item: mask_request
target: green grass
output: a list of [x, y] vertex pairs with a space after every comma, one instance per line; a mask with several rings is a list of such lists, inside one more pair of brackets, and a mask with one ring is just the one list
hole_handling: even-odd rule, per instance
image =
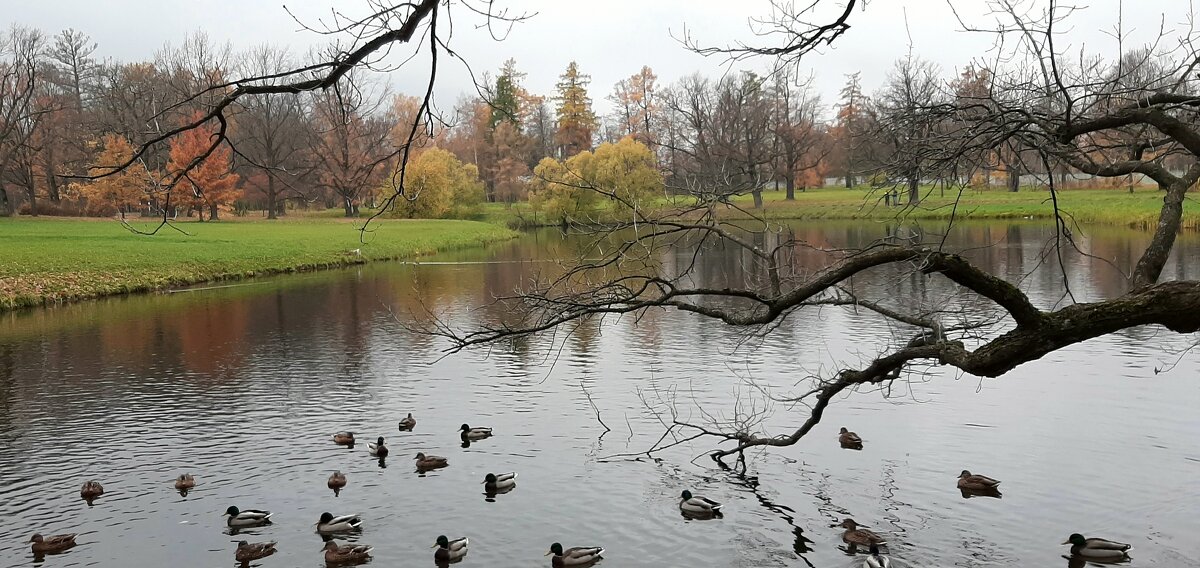
[[413, 257], [513, 238], [516, 233], [495, 225], [468, 221], [417, 220], [381, 220], [372, 224], [360, 243], [359, 222], [313, 218], [275, 221], [245, 221], [179, 224], [190, 236], [165, 228], [154, 236], [134, 235], [113, 221], [39, 218], [0, 219], [0, 310], [71, 301], [125, 293], [158, 290], [189, 284], [340, 266], [379, 260]]
[[[933, 188], [923, 188], [921, 205], [894, 207], [884, 205], [884, 190], [865, 188], [825, 188], [795, 192], [796, 200], [788, 201], [782, 191], [764, 191], [764, 208], [760, 211], [753, 210], [750, 194], [733, 198], [734, 206], [719, 211], [727, 219], [741, 219], [756, 215], [775, 220], [804, 220], [819, 219], [842, 220], [888, 220], [892, 219], [945, 220], [953, 216], [960, 220], [1018, 219], [1053, 219], [1054, 211], [1049, 192], [1043, 189], [1028, 188], [1016, 193], [997, 188], [984, 191], [968, 189], [960, 195], [954, 191], [941, 192]], [[1143, 188], [1130, 193], [1125, 189], [1072, 189], [1057, 192], [1059, 209], [1070, 222], [1146, 228], [1156, 225], [1162, 203], [1162, 192]], [[556, 220], [535, 215], [528, 203], [517, 203], [510, 208], [502, 204], [485, 204], [483, 220], [512, 227], [556, 224]], [[1192, 193], [1185, 203], [1184, 228], [1200, 230], [1200, 207]]]
[[[943, 194], [938, 189], [922, 188], [922, 202], [916, 206], [889, 207], [884, 204], [883, 190], [830, 188], [797, 192], [795, 201], [785, 201], [783, 192], [768, 192], [764, 194], [763, 216], [774, 219], [860, 219], [883, 220], [898, 218], [925, 220], [950, 219], [952, 215], [958, 219], [982, 220], [993, 219], [1053, 219], [1054, 207], [1049, 192], [1043, 189], [1026, 189], [1015, 193], [997, 189], [982, 191], [968, 189], [960, 193], [948, 190]], [[1132, 194], [1125, 189], [1071, 189], [1057, 192], [1058, 208], [1070, 222], [1149, 228], [1156, 225], [1161, 208], [1163, 193], [1153, 189], [1136, 189]], [[1185, 203], [1184, 226], [1190, 229], [1200, 229], [1200, 205], [1190, 193]], [[753, 200], [747, 195], [733, 200], [740, 207], [750, 209]], [[731, 217], [740, 217], [746, 214], [731, 210], [726, 213]]]

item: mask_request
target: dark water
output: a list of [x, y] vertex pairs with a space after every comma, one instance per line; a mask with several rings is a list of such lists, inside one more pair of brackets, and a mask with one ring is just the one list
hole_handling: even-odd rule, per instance
[[[376, 546], [374, 566], [431, 564], [433, 540], [440, 534], [471, 537], [466, 566], [540, 566], [550, 543], [605, 546], [607, 566], [861, 566], [839, 549], [841, 530], [829, 527], [849, 515], [887, 537], [898, 566], [1063, 566], [1066, 536], [1075, 531], [1133, 543], [1133, 566], [1193, 566], [1200, 562], [1200, 437], [1200, 356], [1186, 348], [1197, 339], [1146, 327], [1079, 344], [992, 380], [938, 370], [897, 383], [888, 397], [877, 391], [840, 396], [811, 437], [790, 448], [752, 454], [751, 479], [732, 478], [701, 456], [714, 442], [701, 439], [640, 462], [602, 458], [645, 449], [663, 433], [658, 419], [727, 420], [767, 410], [761, 430], [778, 434], [798, 425], [806, 414], [765, 396], [785, 396], [806, 376], [871, 357], [896, 340], [869, 315], [831, 308], [794, 317], [765, 339], [747, 341], [742, 332], [673, 311], [582, 326], [569, 335], [506, 344], [439, 360], [444, 343], [409, 331], [403, 321], [428, 309], [462, 325], [479, 315], [469, 310], [578, 251], [583, 244], [547, 232], [485, 250], [463, 252], [440, 260], [489, 263], [388, 265], [256, 281], [242, 286], [107, 301], [0, 316], [0, 566], [34, 564], [25, 541], [31, 533], [85, 532], [75, 550], [45, 559], [44, 566], [232, 566], [235, 540], [278, 540], [280, 553], [254, 565], [322, 567], [321, 541], [313, 526], [322, 511], [363, 514], [366, 529], [352, 539]], [[989, 225], [956, 228], [946, 243], [1021, 285], [1043, 307], [1062, 301], [1063, 271], [1077, 300], [1120, 293], [1120, 267], [1129, 267], [1146, 234], [1108, 229], [1089, 232], [1081, 241], [1098, 259], [1072, 255], [1040, 265], [1049, 231], [1040, 225]], [[937, 280], [898, 272], [863, 278], [857, 285], [911, 305], [974, 304]], [[878, 224], [817, 224], [797, 228], [797, 236], [819, 246], [862, 245], [891, 230]], [[713, 249], [701, 256], [700, 279], [714, 285], [748, 278], [736, 251]], [[677, 495], [684, 488], [727, 503], [723, 520], [687, 521], [677, 511]], [[963, 499], [954, 484], [962, 468], [1003, 479], [1003, 499]], [[230, 536], [220, 515], [228, 505], [272, 510], [276, 524]], [[337, 430], [354, 430], [363, 441], [385, 435], [392, 453], [384, 465], [369, 456], [364, 442], [350, 450], [329, 441]], [[1166, 276], [1200, 278], [1200, 243], [1186, 235]], [[518, 471], [518, 488], [489, 502], [480, 483], [487, 471]], [[494, 427], [497, 436], [462, 449], [456, 431], [460, 423]], [[425, 475], [415, 473], [412, 458], [417, 451], [447, 456], [451, 466]], [[867, 440], [863, 451], [840, 450], [835, 432], [845, 424]], [[100, 480], [108, 492], [89, 507], [77, 494], [85, 479]], [[172, 477], [187, 470], [199, 483], [186, 498], [172, 490]], [[349, 485], [337, 497], [324, 484], [333, 469], [348, 473]], [[414, 432], [397, 432], [397, 421], [411, 410], [419, 421]], [[585, 395], [585, 386], [612, 432], [605, 433]], [[683, 251], [662, 260], [668, 267], [691, 256]], [[797, 264], [820, 264], [816, 253], [797, 257]]]

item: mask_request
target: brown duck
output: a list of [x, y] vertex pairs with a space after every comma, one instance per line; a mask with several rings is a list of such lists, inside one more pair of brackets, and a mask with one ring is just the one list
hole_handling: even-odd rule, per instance
[[852, 549], [857, 546], [869, 547], [875, 545], [887, 543], [884, 539], [870, 530], [859, 528], [857, 523], [854, 520], [847, 518], [839, 525], [846, 529], [842, 536], [843, 541], [851, 546]]
[[273, 555], [276, 551], [274, 542], [250, 543], [244, 540], [239, 542], [235, 554], [235, 560], [244, 563]]
[[337, 564], [360, 563], [370, 559], [370, 553], [373, 549], [371, 546], [350, 544], [340, 545], [333, 541], [328, 541], [323, 548], [326, 564]]
[[1001, 482], [998, 480], [982, 475], [976, 475], [967, 470], [963, 470], [960, 474], [957, 484], [957, 488], [973, 491], [984, 491], [996, 489]]
[[839, 440], [840, 444], [850, 446], [863, 444], [860, 436], [844, 427], [840, 428]]
[[80, 494], [82, 498], [89, 501], [98, 497], [104, 493], [104, 488], [98, 481], [91, 480], [84, 483], [81, 489]]
[[35, 554], [52, 554], [64, 551], [76, 545], [75, 539], [77, 534], [65, 534], [45, 536], [38, 534], [34, 534], [28, 542], [32, 544], [32, 552]]

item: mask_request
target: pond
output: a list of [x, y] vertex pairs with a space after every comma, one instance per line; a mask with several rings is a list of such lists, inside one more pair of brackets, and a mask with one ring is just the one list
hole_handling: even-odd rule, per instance
[[[374, 545], [374, 566], [431, 564], [437, 535], [471, 538], [464, 566], [549, 566], [549, 544], [604, 546], [607, 566], [861, 566], [864, 557], [845, 554], [836, 523], [849, 516], [885, 536], [898, 566], [1063, 566], [1066, 536], [1075, 532], [1133, 543], [1132, 566], [1194, 566], [1199, 559], [1200, 387], [1196, 338], [1143, 327], [1073, 346], [992, 380], [932, 368], [896, 383], [890, 393], [867, 391], [839, 396], [813, 433], [794, 447], [751, 453], [747, 478], [724, 473], [703, 455], [716, 442], [703, 438], [639, 460], [611, 456], [642, 452], [661, 436], [668, 411], [690, 421], [765, 411], [763, 432], [786, 433], [805, 419], [804, 409], [767, 401], [764, 391], [783, 397], [804, 377], [867, 359], [898, 339], [868, 314], [833, 308], [799, 314], [762, 339], [681, 311], [661, 311], [579, 327], [572, 332], [444, 357], [445, 342], [412, 331], [411, 319], [433, 314], [469, 326], [477, 307], [581, 250], [585, 240], [544, 230], [515, 241], [411, 264], [392, 263], [0, 315], [0, 566], [233, 566], [236, 541], [278, 541], [278, 553], [252, 565], [323, 567], [322, 540], [313, 527], [322, 512], [361, 514], [362, 531], [339, 539]], [[956, 226], [945, 243], [1020, 285], [1043, 308], [1063, 302], [1064, 277], [1078, 301], [1121, 293], [1122, 277], [1149, 236], [1135, 231], [1095, 228], [1078, 235], [1084, 254], [1045, 255], [1052, 230], [1043, 224], [990, 224]], [[884, 273], [858, 283], [900, 303], [971, 302], [937, 279]], [[796, 236], [818, 246], [861, 245], [902, 229], [874, 223], [809, 223], [795, 226]], [[713, 285], [747, 278], [737, 251], [713, 247], [700, 256], [699, 277]], [[1200, 241], [1184, 234], [1163, 278], [1200, 278]], [[677, 499], [683, 488], [725, 503], [723, 519], [687, 520], [680, 515]], [[25, 541], [33, 533], [82, 532], [77, 548], [36, 560]], [[964, 498], [954, 484], [962, 469], [1000, 478], [1003, 498]], [[221, 515], [230, 506], [273, 511], [273, 524], [232, 534]], [[489, 497], [481, 483], [486, 473], [518, 472], [515, 490]], [[462, 423], [494, 428], [495, 436], [463, 447], [457, 430]], [[418, 451], [447, 457], [448, 467], [419, 474], [412, 459]], [[839, 448], [836, 432], [845, 425], [865, 439], [861, 452]], [[106, 492], [89, 505], [78, 494], [84, 480], [101, 481]], [[383, 462], [369, 455], [366, 441], [383, 435], [392, 454]], [[184, 471], [195, 475], [197, 486], [184, 497], [171, 484]], [[346, 473], [348, 484], [337, 495], [325, 485], [334, 469]], [[360, 442], [352, 448], [333, 444], [332, 433], [353, 430]], [[418, 422], [412, 432], [399, 432], [398, 421], [411, 411]]]

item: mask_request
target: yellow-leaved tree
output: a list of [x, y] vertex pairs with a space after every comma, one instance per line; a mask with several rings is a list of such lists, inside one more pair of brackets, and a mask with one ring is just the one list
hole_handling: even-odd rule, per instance
[[633, 214], [633, 209], [644, 209], [653, 205], [655, 199], [664, 189], [662, 174], [657, 168], [654, 154], [648, 147], [629, 136], [616, 143], [601, 144], [594, 153], [583, 151], [562, 162], [549, 158], [543, 159], [535, 169], [530, 188], [530, 201], [532, 208], [553, 220], [564, 222], [597, 220], [596, 216], [606, 204], [612, 217], [625, 217]]
[[[87, 211], [92, 214], [110, 214], [115, 211], [123, 214], [139, 207], [146, 197], [146, 189], [149, 184], [149, 176], [144, 166], [139, 161], [124, 170], [96, 179], [80, 188], [81, 193], [87, 200]], [[89, 175], [100, 175], [112, 172], [118, 166], [128, 161], [134, 152], [132, 145], [125, 137], [114, 134], [106, 134], [101, 141], [101, 148], [89, 168]]]
[[[469, 218], [478, 216], [484, 197], [484, 188], [475, 165], [462, 163], [449, 151], [435, 147], [423, 151], [408, 163], [405, 178], [405, 194], [412, 199], [398, 198], [394, 204], [393, 216], [411, 218]], [[383, 190], [386, 196], [392, 193], [391, 184], [394, 176], [389, 176]]]

